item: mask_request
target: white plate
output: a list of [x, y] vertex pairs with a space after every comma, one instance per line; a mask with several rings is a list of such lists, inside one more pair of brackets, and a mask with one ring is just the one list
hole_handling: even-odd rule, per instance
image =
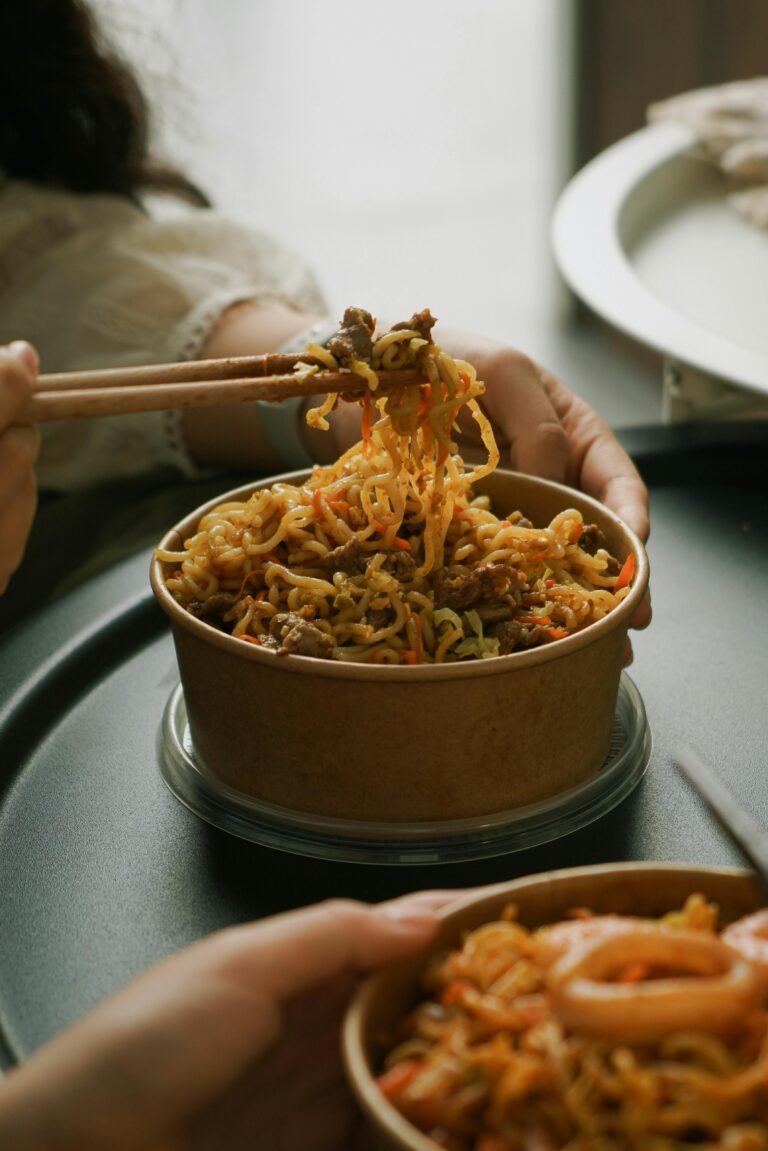
[[768, 395], [768, 233], [748, 223], [726, 199], [726, 180], [715, 167], [690, 155], [694, 135], [685, 126], [662, 122], [644, 129], [612, 146], [582, 169], [567, 186], [557, 205], [553, 222], [553, 244], [559, 267], [575, 293], [608, 322], [671, 360], [763, 396]]

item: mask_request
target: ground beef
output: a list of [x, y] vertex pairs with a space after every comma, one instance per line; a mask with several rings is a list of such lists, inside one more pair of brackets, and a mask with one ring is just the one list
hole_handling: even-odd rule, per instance
[[604, 533], [594, 524], [586, 525], [578, 541], [579, 547], [589, 555], [594, 555], [598, 550], [607, 548], [607, 542]]
[[391, 608], [369, 608], [366, 613], [365, 620], [375, 631], [377, 631], [388, 626], [394, 622], [395, 616]]
[[373, 318], [366, 310], [355, 308], [347, 308], [344, 314], [341, 328], [328, 342], [328, 350], [338, 359], [342, 366], [351, 367], [352, 360], [361, 360], [370, 361], [372, 352], [372, 337], [375, 325]]
[[545, 627], [535, 627], [525, 630], [519, 622], [513, 620], [501, 623], [491, 629], [488, 634], [499, 640], [499, 654], [504, 655], [520, 650], [537, 646], [543, 641], [546, 631]]
[[414, 313], [409, 321], [401, 322], [393, 325], [391, 331], [406, 330], [416, 330], [422, 338], [431, 343], [432, 339], [431, 332], [436, 320], [431, 314], [428, 308], [416, 313]]
[[512, 619], [515, 613], [515, 609], [512, 603], [506, 602], [507, 603], [489, 604], [480, 604], [476, 610], [479, 617], [484, 624], [498, 622]]
[[197, 618], [207, 618], [214, 615], [223, 615], [236, 603], [238, 598], [235, 594], [221, 592], [213, 595], [202, 601], [194, 601], [187, 605], [187, 611]]
[[340, 572], [351, 575], [357, 575], [364, 572], [369, 558], [363, 550], [358, 539], [354, 538], [330, 551], [322, 560], [322, 567], [330, 574]]
[[398, 549], [388, 553], [381, 566], [382, 570], [394, 575], [399, 582], [406, 583], [412, 580], [414, 572], [418, 566], [415, 558], [410, 552]]
[[503, 606], [514, 607], [514, 601], [509, 598], [511, 593], [524, 585], [524, 577], [518, 569], [502, 564], [489, 564], [471, 571], [460, 565], [438, 570], [433, 577], [435, 603], [436, 607], [447, 607], [459, 613], [474, 608], [487, 607], [499, 608]]
[[281, 642], [277, 650], [281, 654], [297, 654], [319, 658], [331, 658], [336, 645], [334, 639], [322, 631], [309, 621], [293, 613], [277, 613], [270, 622], [270, 635]]

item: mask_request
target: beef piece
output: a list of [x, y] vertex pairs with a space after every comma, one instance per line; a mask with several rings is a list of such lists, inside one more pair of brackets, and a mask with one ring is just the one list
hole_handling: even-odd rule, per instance
[[322, 567], [330, 574], [341, 572], [351, 575], [356, 575], [364, 572], [369, 558], [363, 550], [359, 540], [353, 538], [328, 553], [322, 560]]
[[381, 566], [382, 570], [386, 571], [394, 575], [399, 582], [406, 583], [413, 579], [413, 574], [417, 566], [417, 561], [410, 552], [399, 549], [388, 553]]
[[491, 629], [488, 633], [499, 640], [499, 655], [509, 654], [514, 651], [538, 646], [543, 641], [546, 631], [545, 627], [532, 627], [526, 632], [521, 624], [514, 620], [500, 623]]
[[362, 508], [352, 505], [347, 514], [347, 521], [350, 527], [356, 529], [366, 527], [368, 523], [367, 517]]
[[618, 575], [621, 566], [616, 558], [608, 555], [606, 565], [606, 575]]
[[514, 526], [529, 529], [533, 527], [533, 523], [519, 512], [516, 512], [507, 517], [510, 523]]
[[578, 545], [583, 551], [590, 555], [594, 555], [598, 550], [606, 548], [607, 544], [604, 534], [595, 524], [586, 525], [578, 541]]
[[309, 621], [293, 613], [277, 613], [270, 622], [270, 635], [281, 642], [277, 653], [284, 654], [297, 654], [319, 658], [331, 658], [336, 645], [335, 640]]
[[457, 612], [462, 612], [483, 604], [487, 607], [500, 607], [508, 604], [509, 593], [523, 585], [524, 578], [519, 570], [503, 564], [489, 564], [470, 572], [460, 565], [438, 570], [433, 577], [435, 603], [437, 607], [445, 606]]
[[494, 604], [480, 604], [476, 610], [479, 617], [484, 624], [498, 622], [512, 619], [514, 615], [515, 611], [514, 605], [508, 602]]
[[414, 313], [409, 321], [401, 322], [393, 325], [391, 331], [416, 330], [422, 338], [428, 342], [432, 342], [431, 331], [436, 321], [427, 308], [417, 313]]
[[382, 629], [388, 626], [393, 622], [395, 617], [391, 608], [387, 607], [383, 608], [369, 608], [366, 613], [365, 620], [375, 631]]
[[189, 613], [197, 618], [207, 618], [214, 615], [222, 615], [236, 603], [238, 598], [235, 594], [222, 592], [214, 594], [203, 601], [192, 601], [186, 609]]
[[522, 628], [520, 624], [513, 621], [504, 622], [489, 630], [487, 634], [491, 635], [499, 640], [499, 654], [504, 655], [509, 654], [515, 650], [524, 647], [522, 639]]
[[370, 361], [372, 352], [372, 338], [375, 322], [370, 314], [366, 310], [355, 308], [347, 308], [344, 314], [341, 328], [328, 342], [328, 349], [339, 361], [343, 366], [350, 367], [353, 360]]
[[354, 307], [350, 307], [345, 310], [343, 317], [341, 326], [343, 329], [355, 326], [363, 326], [372, 334], [375, 328], [375, 321], [370, 312], [364, 309]]

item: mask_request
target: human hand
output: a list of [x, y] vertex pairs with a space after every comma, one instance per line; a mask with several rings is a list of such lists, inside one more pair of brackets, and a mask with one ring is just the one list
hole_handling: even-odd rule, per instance
[[457, 897], [457, 892], [428, 892], [373, 906], [337, 900], [211, 935], [152, 968], [30, 1058], [0, 1085], [0, 1145], [19, 1151], [169, 1151], [268, 1147], [277, 1151], [329, 1151], [353, 1146], [358, 1116], [345, 1083], [339, 1049], [340, 1024], [348, 999], [360, 974], [397, 961], [428, 942], [437, 924], [434, 912]]
[[[556, 377], [524, 355], [504, 345], [466, 333], [442, 332], [437, 340], [451, 355], [471, 362], [486, 385], [483, 407], [491, 420], [504, 462], [520, 471], [577, 487], [606, 505], [631, 527], [643, 542], [649, 535], [649, 494], [637, 470], [609, 426], [588, 403], [565, 387]], [[631, 626], [640, 630], [651, 622], [650, 591], [646, 593], [631, 619]], [[469, 442], [481, 443], [476, 426], [470, 418], [463, 429]], [[631, 662], [631, 645], [626, 645], [625, 664]]]
[[[487, 388], [481, 404], [491, 421], [501, 453], [501, 464], [578, 488], [604, 503], [625, 521], [644, 542], [649, 534], [648, 492], [638, 472], [609, 426], [588, 403], [571, 392], [552, 375], [517, 350], [483, 337], [437, 328], [434, 335], [437, 343], [453, 356], [471, 362]], [[331, 418], [333, 444], [329, 449], [329, 458], [352, 445], [361, 433], [358, 405], [341, 405]], [[469, 457], [482, 445], [476, 423], [464, 409], [461, 425], [461, 452]], [[632, 619], [632, 627], [643, 628], [651, 621], [650, 596], [647, 592]]]
[[20, 564], [35, 514], [37, 500], [34, 467], [39, 449], [39, 431], [34, 425], [14, 425], [15, 420], [27, 402], [37, 371], [37, 355], [30, 345], [21, 340], [0, 348], [0, 594], [4, 592], [13, 573]]

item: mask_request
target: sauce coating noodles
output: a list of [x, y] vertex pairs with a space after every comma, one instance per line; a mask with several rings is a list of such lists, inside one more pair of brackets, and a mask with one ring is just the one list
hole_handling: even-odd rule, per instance
[[[176, 566], [166, 583], [171, 593], [189, 611], [247, 641], [279, 652], [375, 663], [420, 663], [491, 657], [561, 639], [609, 613], [630, 591], [633, 557], [622, 568], [608, 552], [600, 532], [573, 509], [563, 511], [550, 524], [536, 528], [517, 511], [500, 519], [472, 486], [495, 469], [500, 457], [491, 425], [477, 402], [485, 389], [471, 364], [451, 358], [431, 340], [432, 318], [427, 310], [374, 339], [372, 318], [360, 309], [348, 309], [338, 336], [325, 349], [311, 344], [307, 351], [331, 370], [348, 369], [368, 378], [369, 390], [362, 396], [362, 439], [331, 466], [317, 467], [303, 485], [280, 483], [255, 491], [247, 502], [220, 505], [204, 517], [180, 552], [158, 551], [159, 559]], [[453, 436], [464, 411], [477, 423], [487, 459], [474, 466], [464, 463]], [[378, 370], [410, 367], [418, 368], [424, 383], [378, 392]], [[322, 428], [341, 397], [334, 393], [306, 415], [309, 425]], [[323, 369], [299, 363], [296, 370], [305, 375]]]
[[378, 1082], [383, 1095], [410, 1121], [448, 1151], [556, 1151], [681, 1151], [686, 1147], [756, 1151], [768, 1148], [768, 1039], [765, 974], [717, 934], [717, 908], [695, 894], [680, 911], [657, 921], [594, 915], [530, 931], [516, 922], [514, 907], [500, 920], [469, 933], [460, 949], [434, 961], [423, 979], [428, 995], [402, 1022]]

